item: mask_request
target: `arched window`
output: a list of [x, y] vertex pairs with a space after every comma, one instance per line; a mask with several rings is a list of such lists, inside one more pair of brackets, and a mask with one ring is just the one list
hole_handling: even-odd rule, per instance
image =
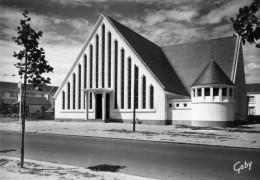
[[79, 63], [78, 68], [78, 109], [81, 109], [81, 66]]
[[73, 77], [73, 109], [75, 109], [76, 99], [76, 76], [74, 72]]
[[142, 86], [143, 84], [142, 89], [142, 108], [145, 109], [146, 109], [146, 78], [144, 75], [142, 78]]
[[96, 88], [98, 88], [98, 84], [99, 74], [99, 37], [100, 36], [96, 35]]
[[103, 23], [102, 28], [102, 88], [104, 88], [104, 87], [105, 81], [104, 83], [105, 79], [105, 26]]
[[124, 82], [125, 84], [124, 75], [125, 69], [124, 67], [125, 63], [124, 56], [124, 49], [121, 49], [121, 109], [124, 109]]
[[131, 59], [129, 56], [128, 61], [128, 109], [131, 109], [131, 86], [132, 88], [131, 83]]
[[109, 31], [108, 36], [108, 86], [110, 89], [111, 85], [111, 34]]
[[118, 43], [116, 39], [114, 42], [114, 46], [115, 50], [114, 48], [115, 54], [114, 58], [115, 62], [115, 72], [114, 70], [115, 76], [114, 75], [115, 80], [114, 78], [115, 83], [115, 87], [114, 98], [114, 109], [117, 109], [118, 107], [117, 97], [118, 89], [117, 91], [118, 87], [118, 83], [117, 79], [118, 75]]
[[89, 48], [90, 52], [90, 88], [94, 87], [93, 86], [93, 47], [94, 46], [90, 45], [90, 50]]
[[68, 100], [67, 105], [67, 109], [70, 109], [70, 84], [68, 81], [67, 86], [67, 93], [68, 91], [67, 96]]
[[63, 90], [62, 95], [62, 109], [65, 109], [65, 92]]
[[139, 69], [135, 64], [135, 74], [134, 72], [135, 76], [134, 81], [135, 86], [133, 87], [135, 87], [134, 92], [134, 100], [135, 104], [134, 102], [134, 108], [138, 109], [138, 100], [139, 98], [138, 93], [139, 89], [138, 85], [139, 81]]
[[151, 84], [150, 89], [150, 109], [153, 109], [154, 107], [154, 88]]

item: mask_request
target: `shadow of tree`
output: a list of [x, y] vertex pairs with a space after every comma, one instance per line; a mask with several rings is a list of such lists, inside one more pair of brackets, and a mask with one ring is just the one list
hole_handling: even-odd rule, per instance
[[95, 171], [102, 171], [115, 172], [119, 172], [119, 170], [125, 168], [126, 166], [115, 165], [101, 164], [103, 165], [91, 166], [93, 167], [88, 167], [88, 169]]
[[10, 149], [6, 150], [1, 150], [0, 153], [6, 153], [16, 151], [16, 149]]

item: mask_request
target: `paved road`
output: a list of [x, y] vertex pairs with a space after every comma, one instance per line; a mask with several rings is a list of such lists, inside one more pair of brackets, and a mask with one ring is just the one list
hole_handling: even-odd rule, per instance
[[[111, 170], [116, 167], [120, 172], [142, 176], [163, 179], [260, 179], [260, 150], [254, 150], [218, 147], [210, 146], [203, 146], [187, 145], [171, 143], [163, 143], [123, 140], [69, 136], [42, 134], [35, 134], [27, 133], [25, 136], [25, 158], [76, 165], [88, 167], [106, 164], [111, 165]], [[1, 131], [1, 151], [0, 155], [16, 156], [19, 157], [20, 149], [20, 134], [15, 132], [7, 132]], [[240, 174], [233, 170], [234, 164], [240, 161], [236, 168], [241, 167], [241, 163], [248, 163], [252, 162], [251, 168], [241, 169]]]

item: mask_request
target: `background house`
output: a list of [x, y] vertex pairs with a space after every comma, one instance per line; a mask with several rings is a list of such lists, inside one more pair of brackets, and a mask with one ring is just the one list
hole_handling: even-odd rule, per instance
[[260, 83], [256, 83], [258, 84], [247, 84], [247, 88], [248, 104], [248, 115], [260, 115]]
[[[44, 111], [48, 108], [46, 107], [51, 107], [54, 109], [55, 104], [54, 103], [53, 97], [58, 87], [54, 86], [48, 86], [40, 87], [37, 89], [35, 88], [31, 85], [27, 85], [27, 103], [28, 107], [27, 108], [29, 113], [37, 112], [38, 109], [40, 112]], [[20, 98], [19, 100], [20, 94], [20, 90], [19, 85], [18, 83], [8, 82], [4, 82], [0, 81], [0, 112], [1, 114], [6, 113], [11, 110], [14, 112], [18, 112], [18, 108], [16, 107], [11, 107], [11, 105], [17, 105], [18, 102], [19, 104]]]

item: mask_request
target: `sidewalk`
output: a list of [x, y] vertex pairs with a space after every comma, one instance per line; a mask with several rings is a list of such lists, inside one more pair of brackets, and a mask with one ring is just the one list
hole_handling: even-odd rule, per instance
[[[136, 132], [132, 132], [132, 124], [116, 123], [97, 123], [75, 122], [66, 122], [44, 121], [26, 121], [26, 132], [37, 133], [46, 133], [67, 135], [96, 137], [109, 138], [115, 138], [135, 140], [167, 142], [194, 144], [222, 146], [229, 147], [252, 148], [260, 149], [260, 124], [252, 125], [247, 125], [234, 128], [205, 128], [199, 127], [177, 126], [172, 125], [168, 126], [149, 125], [137, 124], [136, 127]], [[0, 123], [0, 130], [11, 131], [19, 131], [19, 125], [17, 121], [9, 122], [4, 122]]]
[[150, 178], [148, 178], [121, 173], [117, 171], [111, 171], [107, 168], [106, 170], [105, 168], [96, 170], [92, 170], [85, 168], [76, 166], [60, 164], [53, 163], [33, 160], [25, 159], [24, 166], [22, 170], [18, 164], [20, 162], [20, 158], [0, 156], [0, 179], [3, 180], [36, 180], [34, 179], [41, 180], [86, 180], [84, 179], [93, 180], [118, 180], [122, 179], [127, 180], [153, 180]]

